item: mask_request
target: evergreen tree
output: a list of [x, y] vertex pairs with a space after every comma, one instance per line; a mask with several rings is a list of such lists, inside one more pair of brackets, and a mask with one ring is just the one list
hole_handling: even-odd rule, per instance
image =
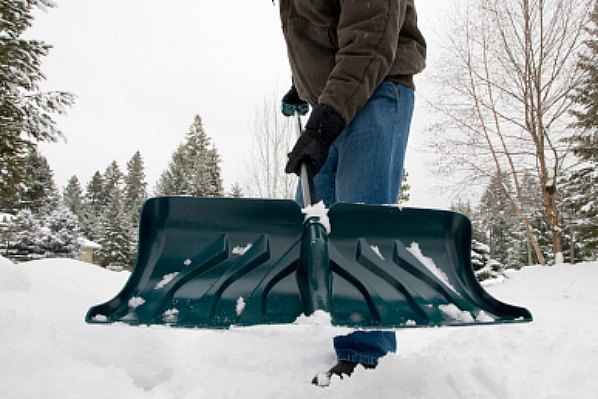
[[578, 67], [584, 72], [582, 84], [578, 90], [574, 93], [573, 100], [577, 107], [572, 113], [578, 121], [573, 125], [578, 131], [569, 139], [573, 146], [573, 151], [579, 160], [579, 164], [562, 179], [564, 186], [562, 192], [563, 201], [562, 211], [565, 216], [566, 230], [569, 234], [573, 243], [570, 250], [570, 261], [598, 258], [598, 174], [596, 170], [598, 163], [598, 3], [596, 3], [591, 16], [592, 25], [586, 29], [589, 35], [589, 39], [584, 42], [587, 52], [581, 55]]
[[475, 273], [478, 280], [481, 281], [493, 278], [499, 278], [503, 276], [505, 267], [498, 261], [492, 258], [490, 254], [490, 247], [487, 245], [474, 240], [472, 241], [472, 264]]
[[102, 216], [104, 212], [104, 201], [103, 196], [104, 180], [100, 172], [96, 171], [87, 185], [84, 200], [84, 207], [83, 213], [84, 221], [82, 224], [82, 229], [84, 236], [93, 241], [98, 241], [101, 224]]
[[42, 242], [44, 236], [41, 222], [31, 210], [27, 209], [23, 209], [16, 214], [9, 224], [9, 229], [11, 234], [6, 238], [8, 238], [3, 244], [3, 251], [4, 255], [13, 260], [19, 262], [42, 258], [44, 254]]
[[211, 145], [211, 140], [204, 131], [201, 117], [195, 116], [193, 123], [190, 127], [184, 143], [179, 146], [173, 155], [167, 170], [162, 173], [156, 188], [157, 194], [162, 195], [216, 196], [223, 196], [223, 191], [220, 166], [221, 160], [215, 147]]
[[79, 255], [81, 239], [77, 218], [66, 206], [60, 205], [44, 219], [43, 237], [40, 244], [44, 251], [44, 257], [59, 257], [74, 258]]
[[191, 191], [188, 195], [197, 196], [218, 196], [222, 195], [222, 185], [220, 175], [220, 158], [215, 148], [211, 146], [211, 140], [205, 132], [200, 115], [196, 115], [192, 124], [186, 136], [186, 155], [188, 158], [188, 168], [187, 172], [189, 177]]
[[206, 196], [223, 196], [223, 189], [220, 166], [221, 158], [214, 146], [211, 147], [207, 154], [206, 161], [206, 165], [207, 173], [205, 182], [200, 184], [204, 186], [203, 195]]
[[578, 90], [573, 94], [572, 99], [577, 108], [571, 111], [578, 121], [573, 125], [580, 130], [569, 140], [574, 144], [574, 153], [582, 159], [596, 161], [598, 157], [598, 3], [595, 3], [593, 11], [591, 15], [591, 26], [585, 28], [590, 37], [584, 42], [587, 51], [580, 55], [578, 66], [583, 72], [583, 80]]
[[144, 164], [140, 153], [138, 150], [127, 164], [127, 172], [124, 178], [124, 204], [125, 210], [128, 215], [133, 231], [137, 230], [140, 210], [143, 203], [148, 198], [147, 189], [147, 185], [145, 178]]
[[73, 175], [68, 181], [66, 186], [63, 191], [63, 203], [77, 218], [80, 224], [84, 222], [84, 206], [83, 202], [84, 200], [83, 196], [84, 194], [77, 176]]
[[34, 149], [38, 141], [56, 141], [61, 135], [51, 115], [64, 113], [66, 107], [73, 103], [73, 95], [62, 92], [42, 92], [38, 85], [45, 79], [41, 71], [41, 60], [48, 54], [50, 46], [41, 41], [22, 39], [23, 34], [33, 23], [32, 11], [34, 7], [52, 7], [53, 3], [47, 0], [0, 1], [0, 156], [0, 205], [4, 210], [18, 199], [21, 186], [28, 175], [25, 171], [27, 154]]
[[239, 183], [234, 183], [232, 187], [231, 188], [230, 192], [228, 195], [228, 197], [235, 198], [241, 198], [245, 195], [243, 195], [243, 191]]
[[27, 181], [21, 199], [20, 208], [29, 208], [36, 214], [50, 213], [57, 208], [60, 202], [60, 198], [53, 177], [53, 173], [45, 157], [40, 154], [36, 151], [31, 151], [27, 159], [26, 174], [27, 172]]
[[102, 194], [101, 198], [104, 205], [108, 203], [115, 187], [120, 191], [122, 188], [122, 183], [124, 179], [124, 175], [121, 171], [116, 161], [113, 161], [106, 169], [105, 173], [103, 175], [103, 183]]
[[[525, 231], [521, 222], [510, 203], [508, 198], [502, 186], [499, 181], [499, 176], [495, 175], [490, 181], [480, 201], [478, 212], [480, 223], [486, 237], [485, 241], [488, 245], [490, 249], [489, 256], [498, 260], [509, 267], [519, 268], [526, 263], [527, 249], [527, 245]], [[510, 188], [509, 179], [502, 179], [507, 187]]]
[[155, 189], [156, 195], [191, 195], [191, 188], [189, 184], [187, 172], [188, 163], [184, 144], [180, 144], [172, 156], [167, 169], [161, 174]]
[[100, 235], [98, 243], [102, 246], [98, 253], [102, 267], [124, 267], [130, 265], [132, 256], [131, 251], [130, 229], [126, 213], [124, 209], [121, 192], [117, 186], [113, 186], [106, 209], [106, 211], [102, 218]]

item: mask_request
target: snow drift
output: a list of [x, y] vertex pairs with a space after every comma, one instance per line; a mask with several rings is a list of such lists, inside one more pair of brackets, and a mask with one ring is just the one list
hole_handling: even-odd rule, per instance
[[116, 273], [77, 261], [60, 259], [28, 262], [16, 266], [0, 256], [0, 391], [3, 399], [49, 398], [74, 399], [126, 398], [179, 399], [216, 398], [338, 398], [595, 398], [598, 378], [598, 322], [595, 317], [598, 306], [598, 263], [525, 268], [519, 272], [511, 272], [505, 282], [487, 287], [492, 295], [507, 302], [524, 305], [532, 311], [535, 320], [532, 324], [474, 327], [459, 327], [398, 331], [399, 352], [384, 358], [376, 371], [359, 368], [350, 380], [333, 380], [331, 387], [323, 389], [308, 384], [315, 374], [328, 368], [335, 360], [331, 344], [332, 336], [350, 331], [324, 322], [277, 326], [264, 326], [214, 331], [117, 325], [107, 326], [86, 325], [83, 320], [88, 307], [113, 297], [128, 279], [128, 272]]

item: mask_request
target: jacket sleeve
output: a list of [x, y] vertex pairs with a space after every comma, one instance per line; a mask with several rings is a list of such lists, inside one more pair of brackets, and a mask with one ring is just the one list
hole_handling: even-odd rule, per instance
[[335, 66], [328, 77], [326, 85], [320, 97], [318, 102], [332, 107], [342, 116], [346, 123], [350, 122], [371, 96], [374, 91], [387, 75], [395, 59], [400, 30], [405, 17], [406, 7], [406, 0], [340, 0], [341, 11], [337, 29], [338, 49], [335, 59]]

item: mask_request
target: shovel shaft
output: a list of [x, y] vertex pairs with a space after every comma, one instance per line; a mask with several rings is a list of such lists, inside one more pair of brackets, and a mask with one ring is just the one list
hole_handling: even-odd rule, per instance
[[[311, 206], [316, 202], [316, 197], [313, 178], [308, 171], [307, 163], [304, 160], [301, 164], [301, 173], [300, 175], [303, 203], [304, 208]], [[302, 133], [302, 129], [301, 120], [299, 112], [296, 112], [296, 119], [297, 137], [300, 137]]]

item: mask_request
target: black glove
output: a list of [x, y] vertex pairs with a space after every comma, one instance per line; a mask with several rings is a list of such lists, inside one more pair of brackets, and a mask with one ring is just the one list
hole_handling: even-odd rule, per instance
[[301, 100], [296, 89], [293, 84], [290, 89], [285, 95], [282, 99], [282, 113], [288, 117], [294, 115], [295, 112], [297, 112], [301, 115], [306, 115], [309, 110], [309, 106], [307, 102]]
[[289, 159], [285, 168], [285, 173], [294, 173], [300, 176], [302, 160], [307, 163], [308, 172], [312, 177], [317, 174], [327, 159], [329, 148], [345, 127], [345, 121], [338, 115], [334, 109], [325, 105], [319, 104], [314, 107], [311, 115], [305, 127], [305, 131], [297, 141], [291, 152], [287, 155]]

